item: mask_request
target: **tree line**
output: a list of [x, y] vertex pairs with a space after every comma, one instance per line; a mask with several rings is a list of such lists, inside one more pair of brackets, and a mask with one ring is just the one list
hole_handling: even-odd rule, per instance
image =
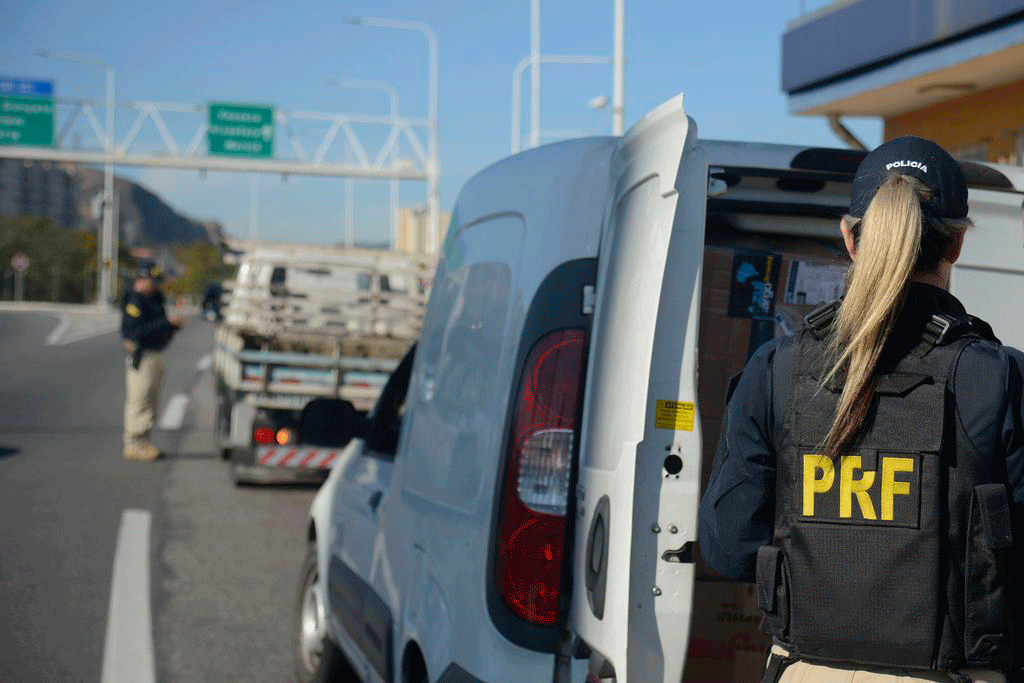
[[[23, 294], [26, 301], [47, 301], [71, 303], [90, 303], [95, 301], [98, 263], [97, 236], [94, 230], [67, 230], [55, 228], [50, 218], [14, 217], [0, 217], [0, 300], [14, 300], [16, 276], [11, 264], [13, 255], [23, 253], [30, 259], [30, 265], [23, 275]], [[207, 284], [229, 278], [232, 268], [223, 263], [222, 253], [218, 247], [206, 241], [175, 245], [173, 252], [173, 263], [169, 264], [166, 288], [170, 295], [201, 297]], [[118, 297], [129, 284], [139, 262], [123, 244], [118, 251], [119, 269], [123, 275], [116, 284]]]

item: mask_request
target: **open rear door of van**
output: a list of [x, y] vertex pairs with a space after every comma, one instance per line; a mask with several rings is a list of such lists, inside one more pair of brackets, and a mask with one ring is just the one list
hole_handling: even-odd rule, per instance
[[679, 683], [686, 655], [694, 579], [701, 455], [696, 368], [701, 272], [708, 179], [707, 158], [697, 143], [695, 125], [685, 114], [681, 94], [657, 108], [625, 134], [613, 161], [611, 178], [612, 200], [600, 249], [597, 299], [589, 359], [578, 475], [572, 629], [591, 648], [591, 673], [623, 683]]

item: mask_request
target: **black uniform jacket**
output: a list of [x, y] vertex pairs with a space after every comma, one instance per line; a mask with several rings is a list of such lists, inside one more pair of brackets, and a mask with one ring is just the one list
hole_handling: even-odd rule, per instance
[[[716, 570], [743, 581], [754, 581], [757, 549], [773, 539], [777, 437], [774, 401], [787, 401], [788, 397], [773, 397], [773, 362], [777, 353], [787, 352], [795, 337], [789, 336], [766, 343], [752, 356], [735, 385], [729, 402], [715, 464], [700, 509], [699, 539], [702, 556]], [[1015, 349], [979, 339], [965, 349], [954, 372], [953, 387], [957, 416], [975, 447], [982, 452], [1005, 453], [1008, 479], [1015, 504], [1024, 504], [1024, 354]], [[913, 311], [965, 315], [964, 306], [948, 292], [925, 284], [912, 283], [903, 316], [911, 315]]]
[[178, 328], [169, 321], [165, 313], [164, 298], [160, 291], [148, 296], [131, 290], [126, 296], [124, 300], [121, 330], [124, 339], [134, 342], [140, 349], [161, 350], [166, 346]]

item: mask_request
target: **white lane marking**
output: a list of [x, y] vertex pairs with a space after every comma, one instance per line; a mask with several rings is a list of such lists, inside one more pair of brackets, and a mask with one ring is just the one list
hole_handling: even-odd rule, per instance
[[176, 394], [170, 399], [165, 407], [158, 424], [159, 428], [165, 430], [177, 430], [182, 426], [189, 400], [189, 396], [185, 394]]
[[101, 677], [101, 683], [155, 683], [155, 669], [150, 600], [149, 549], [151, 515], [149, 511], [127, 509], [123, 513], [116, 546]]
[[212, 354], [207, 354], [202, 356], [196, 364], [197, 371], [204, 372], [210, 369], [212, 366], [213, 361]]
[[59, 316], [59, 321], [57, 325], [50, 333], [45, 341], [46, 345], [54, 345], [60, 343], [61, 339], [71, 324], [71, 319], [69, 315], [65, 313], [61, 313]]

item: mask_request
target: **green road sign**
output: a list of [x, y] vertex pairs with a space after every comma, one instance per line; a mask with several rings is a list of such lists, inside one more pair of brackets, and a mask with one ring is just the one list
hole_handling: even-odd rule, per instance
[[208, 151], [209, 155], [271, 158], [273, 154], [274, 127], [274, 114], [272, 106], [221, 103], [208, 103]]
[[30, 97], [6, 95], [0, 95], [0, 145], [15, 145], [48, 146], [53, 145], [54, 131], [54, 107], [51, 97]]

